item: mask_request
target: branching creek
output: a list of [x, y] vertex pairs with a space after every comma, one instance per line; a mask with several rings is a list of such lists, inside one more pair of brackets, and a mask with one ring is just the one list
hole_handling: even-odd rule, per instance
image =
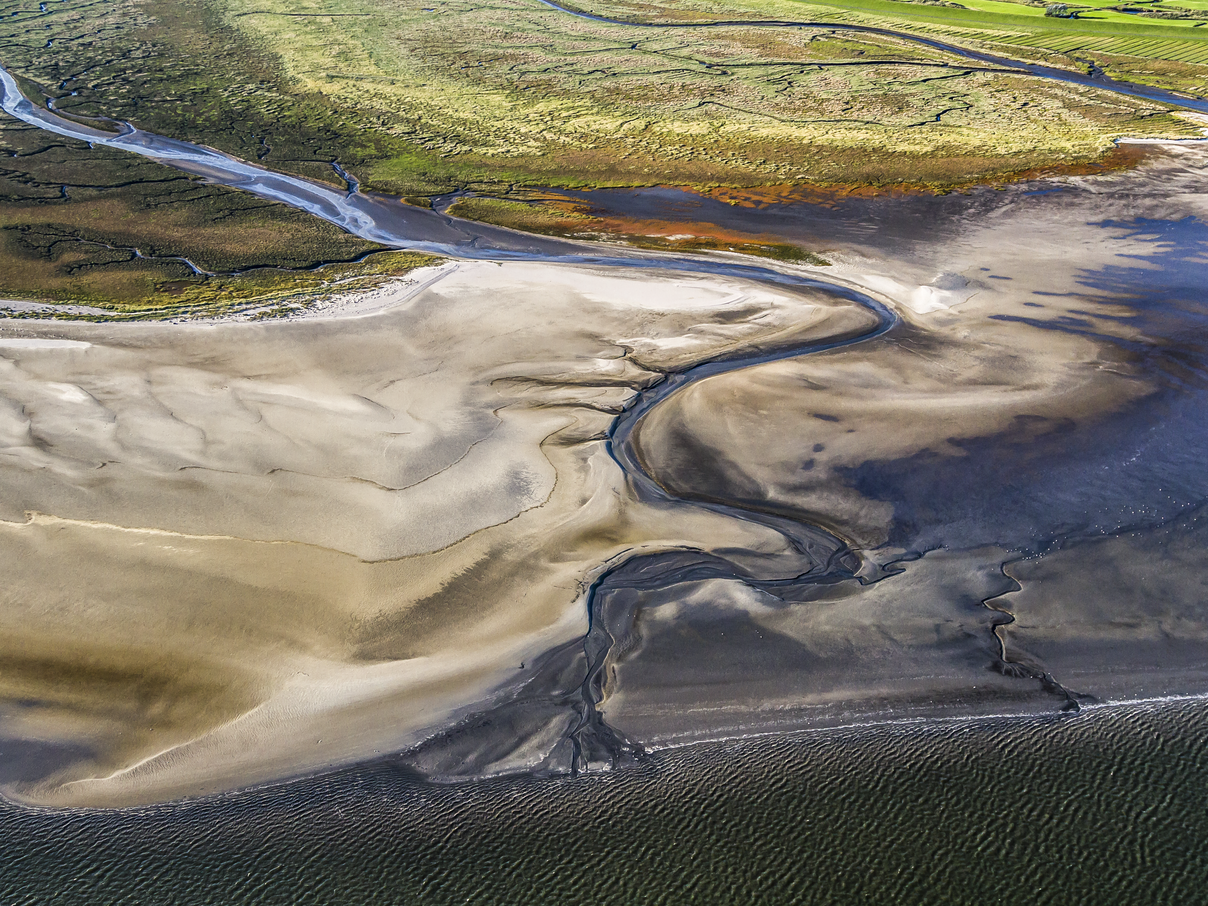
[[[818, 526], [739, 503], [676, 499], [650, 475], [633, 446], [634, 432], [643, 418], [675, 394], [706, 378], [754, 366], [868, 342], [901, 326], [892, 310], [871, 295], [840, 283], [781, 272], [770, 267], [625, 250], [601, 250], [585, 243], [529, 235], [467, 221], [361, 192], [355, 178], [334, 166], [346, 189], [272, 171], [199, 145], [150, 134], [122, 122], [112, 132], [70, 120], [25, 98], [12, 75], [0, 68], [1, 108], [24, 122], [68, 138], [138, 154], [197, 177], [303, 210], [361, 237], [390, 247], [430, 252], [458, 259], [566, 262], [735, 276], [821, 292], [863, 305], [877, 316], [877, 326], [858, 335], [706, 362], [669, 374], [637, 395], [614, 420], [608, 433], [608, 449], [637, 497], [701, 508], [773, 529], [813, 566], [800, 575], [758, 577], [720, 556], [688, 549], [623, 555], [598, 577], [587, 596], [589, 630], [581, 641], [549, 653], [524, 688], [503, 693], [493, 708], [561, 713], [565, 731], [545, 764], [552, 771], [580, 772], [601, 764], [611, 766], [641, 755], [641, 746], [608, 726], [598, 708], [606, 696], [611, 665], [630, 642], [636, 615], [631, 599], [617, 592], [709, 578], [735, 578], [790, 603], [802, 588], [846, 581], [874, 583], [888, 574], [883, 568], [865, 563], [844, 539]], [[607, 23], [652, 28], [721, 28], [726, 26], [836, 29], [883, 35], [910, 41], [984, 64], [1005, 67], [1039, 78], [1093, 87], [1208, 114], [1208, 100], [1107, 79], [1099, 72], [1085, 75], [979, 53], [914, 35], [877, 28], [824, 22], [722, 21], [668, 25], [627, 22], [588, 15], [540, 0], [558, 11]], [[482, 751], [473, 727], [498, 717], [468, 712], [459, 726], [419, 748], [417, 762], [428, 776], [473, 776], [489, 773], [500, 752]], [[1005, 642], [1000, 647], [1003, 672], [1039, 682], [1073, 711], [1078, 703], [1052, 676], [1012, 662]], [[991, 622], [991, 631], [1000, 643], [1000, 628], [1014, 619], [1004, 609]]]

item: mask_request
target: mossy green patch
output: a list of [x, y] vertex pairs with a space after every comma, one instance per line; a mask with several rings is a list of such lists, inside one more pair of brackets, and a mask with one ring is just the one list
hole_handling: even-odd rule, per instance
[[[296, 313], [332, 294], [369, 290], [416, 268], [433, 265], [441, 260], [433, 256], [407, 252], [377, 252], [356, 261], [332, 263], [301, 270], [258, 268], [237, 274], [199, 274], [183, 271], [179, 262], [116, 259], [93, 264], [104, 269], [109, 292], [95, 293], [84, 280], [65, 286], [48, 277], [41, 289], [25, 294], [31, 298], [104, 310], [106, 314], [50, 309], [22, 312], [7, 312], [4, 316], [100, 320], [134, 320], [238, 314], [271, 317]], [[81, 258], [64, 254], [58, 263], [65, 266]]]

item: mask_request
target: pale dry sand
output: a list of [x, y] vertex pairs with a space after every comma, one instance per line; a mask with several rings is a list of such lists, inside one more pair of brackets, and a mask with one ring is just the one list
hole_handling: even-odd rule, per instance
[[872, 327], [876, 319], [856, 305], [733, 279], [544, 265], [462, 263], [417, 294], [400, 285], [393, 307], [376, 298], [371, 316], [295, 322], [93, 325], [11, 323], [0, 328], [0, 552], [6, 575], [0, 594], [0, 723], [7, 738], [88, 753], [40, 782], [10, 783], [8, 794], [46, 804], [129, 804], [260, 782], [405, 747], [440, 726], [450, 713], [525, 675], [519, 665], [585, 631], [584, 589], [601, 565], [622, 551], [680, 545], [779, 551], [786, 543], [774, 532], [711, 514], [635, 503], [601, 439], [617, 410], [658, 372], [753, 343], [824, 336]]

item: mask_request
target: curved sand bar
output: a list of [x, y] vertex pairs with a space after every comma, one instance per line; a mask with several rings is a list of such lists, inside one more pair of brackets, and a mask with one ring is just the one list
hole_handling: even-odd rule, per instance
[[8, 788], [23, 799], [67, 804], [147, 801], [261, 781], [405, 747], [448, 720], [449, 713], [525, 676], [521, 664], [585, 632], [584, 590], [599, 566], [623, 551], [681, 546], [779, 551], [784, 539], [756, 525], [633, 500], [603, 438], [617, 411], [664, 368], [760, 342], [797, 342], [868, 329], [876, 318], [855, 304], [734, 279], [647, 275], [551, 264], [462, 264], [401, 304], [368, 317], [302, 322], [12, 326], [0, 346], [0, 548], [5, 564], [0, 687], [7, 733], [88, 754], [43, 782]]

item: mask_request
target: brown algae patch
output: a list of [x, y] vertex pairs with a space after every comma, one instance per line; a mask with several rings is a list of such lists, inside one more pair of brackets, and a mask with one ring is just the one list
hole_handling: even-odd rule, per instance
[[525, 231], [570, 238], [620, 242], [640, 248], [681, 252], [727, 251], [812, 266], [825, 266], [830, 263], [822, 256], [799, 245], [788, 243], [768, 234], [756, 234], [725, 228], [710, 222], [644, 220], [603, 213], [590, 204], [551, 192], [524, 192], [524, 200], [475, 197], [460, 199], [449, 207], [449, 213], [459, 217]]

